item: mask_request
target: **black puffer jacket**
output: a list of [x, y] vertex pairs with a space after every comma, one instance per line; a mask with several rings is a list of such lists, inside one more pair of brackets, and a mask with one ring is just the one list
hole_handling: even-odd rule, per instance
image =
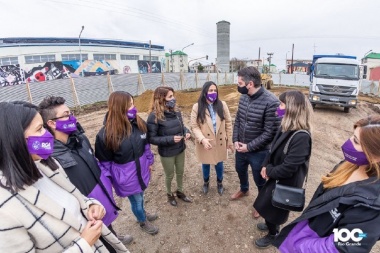
[[233, 133], [233, 142], [237, 141], [248, 144], [247, 148], [250, 152], [269, 149], [271, 143], [280, 123], [280, 119], [276, 115], [276, 110], [280, 103], [276, 96], [261, 86], [260, 90], [251, 96], [247, 95], [241, 95], [235, 121]]
[[181, 114], [180, 112], [170, 111], [164, 111], [165, 120], [157, 120], [156, 124], [156, 116], [154, 112], [150, 113], [147, 121], [148, 129], [149, 143], [153, 144], [158, 146], [158, 151], [161, 157], [168, 157], [175, 156], [179, 154], [184, 151], [186, 147], [184, 139], [177, 143], [174, 142], [174, 136], [181, 136], [185, 137], [185, 133], [189, 133], [189, 130], [184, 126]]

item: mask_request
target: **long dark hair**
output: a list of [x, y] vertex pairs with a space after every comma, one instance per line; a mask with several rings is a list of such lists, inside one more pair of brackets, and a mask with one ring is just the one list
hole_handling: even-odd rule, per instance
[[[123, 91], [114, 91], [110, 96], [108, 100], [108, 112], [105, 125], [105, 143], [107, 148], [114, 152], [118, 150], [124, 138], [128, 138], [132, 132], [132, 125], [128, 119], [126, 115], [128, 110], [132, 104], [133, 99], [132, 95], [127, 92]], [[147, 127], [144, 121], [136, 114], [136, 123], [138, 128], [141, 132], [146, 133], [147, 131]]]
[[36, 182], [42, 176], [35, 164], [28, 150], [24, 134], [24, 132], [38, 113], [36, 109], [27, 107], [22, 104], [3, 102], [0, 105], [0, 164], [0, 170], [6, 182], [0, 180], [0, 187], [10, 190], [12, 192], [23, 190], [25, 185], [29, 186]]
[[198, 106], [197, 123], [200, 124], [204, 124], [206, 111], [209, 104], [208, 104], [206, 99], [209, 88], [211, 85], [215, 85], [217, 90], [218, 96], [217, 98], [212, 105], [214, 110], [214, 112], [215, 110], [222, 121], [225, 119], [223, 107], [223, 105], [220, 99], [219, 98], [218, 88], [216, 84], [211, 81], [209, 81], [204, 84], [200, 95], [198, 101]]

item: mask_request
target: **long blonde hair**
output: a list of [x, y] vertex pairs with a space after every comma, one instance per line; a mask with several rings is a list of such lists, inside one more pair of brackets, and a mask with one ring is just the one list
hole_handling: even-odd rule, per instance
[[[367, 118], [362, 119], [355, 123], [354, 128], [360, 127], [359, 137], [362, 149], [366, 156], [369, 162], [369, 164], [366, 169], [367, 176], [375, 176], [380, 180], [380, 116], [374, 115]], [[340, 164], [336, 170], [322, 177], [322, 183], [324, 188], [332, 188], [340, 186], [345, 182], [346, 182], [353, 172], [359, 168], [359, 166], [344, 160], [343, 164]]]
[[[174, 89], [170, 87], [157, 87], [154, 92], [153, 97], [153, 99], [151, 109], [152, 112], [155, 112], [156, 118], [155, 120], [157, 124], [157, 120], [165, 120], [164, 112], [167, 108], [166, 107], [166, 97], [170, 90], [171, 91], [172, 91], [174, 95]], [[171, 110], [176, 110], [176, 108], [172, 108], [174, 109], [168, 109]]]
[[285, 97], [286, 111], [281, 123], [282, 131], [284, 132], [288, 131], [303, 130], [307, 130], [311, 133], [312, 127], [313, 109], [307, 97], [300, 91], [293, 90], [291, 91], [287, 91]]

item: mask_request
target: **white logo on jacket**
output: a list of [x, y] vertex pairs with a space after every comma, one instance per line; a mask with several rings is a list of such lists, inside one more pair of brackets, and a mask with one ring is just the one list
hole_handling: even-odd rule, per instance
[[146, 133], [145, 133], [141, 135], [140, 134], [141, 139], [146, 139]]

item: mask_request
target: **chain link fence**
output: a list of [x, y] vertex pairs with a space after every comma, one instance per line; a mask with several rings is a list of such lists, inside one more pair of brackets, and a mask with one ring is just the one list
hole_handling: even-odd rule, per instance
[[[99, 76], [70, 79], [62, 79], [3, 87], [0, 88], [0, 101], [14, 101], [18, 100], [27, 101], [37, 104], [45, 97], [49, 95], [61, 96], [66, 99], [68, 106], [73, 107], [81, 106], [91, 104], [102, 101], [107, 101], [109, 94], [113, 91], [126, 91], [135, 96], [140, 94], [148, 89], [153, 90], [160, 85], [169, 86], [177, 90], [183, 90], [201, 88], [206, 81], [212, 81], [220, 85], [237, 84], [237, 73], [151, 73], [149, 74], [132, 74], [105, 76]], [[277, 74], [272, 74], [272, 78], [275, 85], [284, 86], [292, 86], [309, 87], [309, 76], [302, 74]], [[364, 80], [361, 83], [361, 92], [378, 96], [380, 96], [380, 91], [379, 82]]]

